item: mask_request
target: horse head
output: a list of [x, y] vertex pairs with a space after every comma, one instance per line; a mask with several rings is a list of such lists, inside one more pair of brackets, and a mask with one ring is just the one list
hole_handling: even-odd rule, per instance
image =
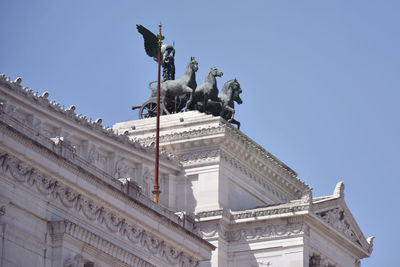
[[243, 101], [241, 100], [240, 95], [242, 92], [242, 90], [239, 83], [236, 78], [234, 79], [229, 81], [225, 83], [222, 90], [219, 95], [222, 101], [228, 104], [233, 106], [233, 101], [237, 102], [238, 104], [242, 104]]
[[189, 63], [187, 67], [187, 70], [189, 67], [192, 71], [197, 72], [198, 68], [198, 62], [194, 59], [196, 58], [192, 56]]
[[211, 67], [213, 68], [210, 68], [210, 70], [209, 74], [213, 76], [214, 77], [222, 77], [223, 75], [224, 74], [215, 67]]
[[243, 102], [240, 97], [240, 95], [242, 92], [242, 90], [239, 83], [236, 78], [233, 81], [232, 86], [233, 96], [233, 100], [237, 102], [238, 104], [242, 104]]

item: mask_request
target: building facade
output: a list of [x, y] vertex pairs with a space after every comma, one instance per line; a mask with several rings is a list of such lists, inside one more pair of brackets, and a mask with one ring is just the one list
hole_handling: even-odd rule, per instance
[[160, 204], [153, 203], [151, 193], [154, 180], [154, 154], [155, 118], [118, 123], [111, 128], [103, 127], [100, 119], [93, 121], [75, 113], [75, 107], [66, 108], [50, 100], [47, 92], [39, 95], [21, 85], [21, 79], [11, 80], [2, 75], [0, 79], [0, 188], [1, 266], [242, 266], [359, 266], [362, 258], [369, 257], [372, 251], [372, 238], [366, 239], [344, 201], [344, 183], [338, 183], [331, 196], [313, 198], [311, 188], [299, 179], [294, 171], [223, 119], [195, 111], [175, 114], [161, 117]]

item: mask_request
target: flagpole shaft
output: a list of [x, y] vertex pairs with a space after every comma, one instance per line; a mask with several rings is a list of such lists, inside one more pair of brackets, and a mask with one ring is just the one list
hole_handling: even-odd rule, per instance
[[155, 162], [155, 180], [154, 184], [153, 191], [152, 190], [154, 202], [158, 203], [159, 201], [160, 188], [159, 183], [159, 142], [160, 120], [160, 93], [161, 61], [161, 46], [163, 37], [161, 34], [161, 23], [159, 26], [159, 30], [160, 32], [158, 36], [158, 72], [157, 93], [157, 108], [156, 129], [156, 141]]

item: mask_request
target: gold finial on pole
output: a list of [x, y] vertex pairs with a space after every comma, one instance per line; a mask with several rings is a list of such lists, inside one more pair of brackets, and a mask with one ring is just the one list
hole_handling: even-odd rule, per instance
[[164, 36], [162, 36], [162, 26], [160, 21], [159, 28], [159, 34], [157, 36], [160, 47], [162, 43], [162, 40], [164, 40]]

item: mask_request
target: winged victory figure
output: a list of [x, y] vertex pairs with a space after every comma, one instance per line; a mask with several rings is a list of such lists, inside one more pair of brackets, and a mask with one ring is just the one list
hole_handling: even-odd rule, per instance
[[[163, 81], [170, 80], [175, 80], [175, 66], [174, 62], [175, 50], [173, 46], [165, 44], [163, 44], [161, 48], [161, 64], [163, 68]], [[136, 25], [138, 32], [144, 37], [144, 42], [145, 50], [148, 56], [152, 57], [158, 63], [158, 40], [156, 35], [142, 25]]]

